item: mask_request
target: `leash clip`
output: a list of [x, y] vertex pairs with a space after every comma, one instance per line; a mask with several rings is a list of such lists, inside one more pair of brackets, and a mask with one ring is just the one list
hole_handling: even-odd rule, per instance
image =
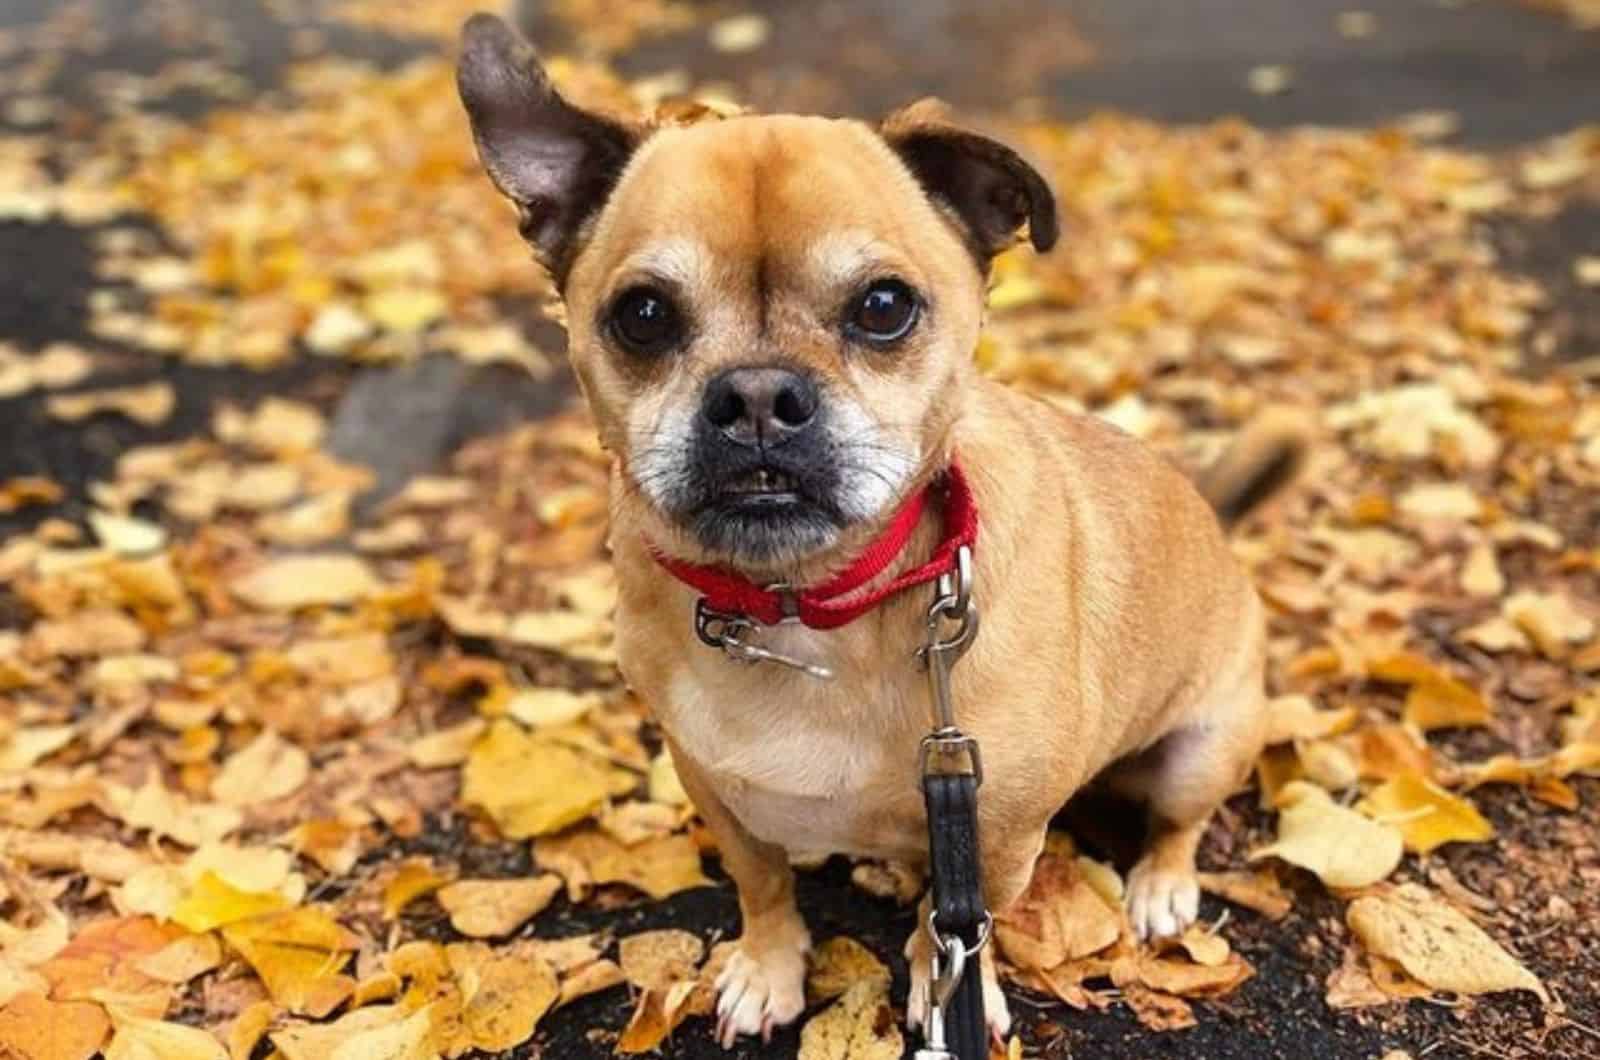
[[722, 650], [732, 660], [748, 664], [771, 662], [793, 669], [820, 680], [831, 680], [835, 674], [827, 667], [773, 651], [746, 638], [760, 625], [748, 616], [713, 610], [702, 596], [697, 600], [695, 612], [695, 631], [698, 638], [708, 646]]

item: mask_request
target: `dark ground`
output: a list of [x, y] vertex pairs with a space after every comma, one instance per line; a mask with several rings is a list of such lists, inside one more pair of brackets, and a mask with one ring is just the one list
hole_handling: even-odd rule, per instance
[[[1459, 114], [1463, 142], [1510, 145], [1600, 119], [1600, 32], [1578, 33], [1560, 19], [1507, 3], [1452, 4], [1407, 0], [1376, 6], [1380, 30], [1372, 39], [1346, 40], [1333, 27], [1343, 0], [1099, 0], [942, 0], [797, 3], [757, 0], [776, 26], [768, 47], [743, 57], [715, 53], [699, 30], [647, 44], [617, 61], [630, 76], [681, 67], [738, 84], [757, 106], [873, 113], [930, 92], [977, 110], [1007, 106], [1068, 118], [1107, 107], [1179, 122], [1238, 114], [1257, 124], [1369, 124], [1417, 110], [1444, 108]], [[206, 369], [126, 350], [115, 371], [94, 376], [95, 388], [163, 376], [177, 385], [181, 404], [173, 419], [153, 429], [102, 417], [83, 428], [51, 423], [38, 396], [0, 401], [0, 480], [28, 472], [49, 475], [78, 495], [126, 446], [193, 435], [220, 402], [277, 393], [308, 398], [334, 413], [334, 445], [341, 455], [376, 465], [386, 486], [435, 464], [465, 437], [559, 407], [570, 388], [439, 359], [404, 368], [361, 368], [305, 357], [273, 372]], [[1322, 984], [1340, 957], [1333, 949], [1283, 943], [1319, 934], [1235, 912], [1233, 938], [1259, 973], [1232, 998], [1201, 1009], [1201, 1025], [1187, 1032], [1151, 1035], [1124, 1011], [1077, 1015], [1017, 997], [1013, 1012], [1027, 1025], [1045, 1016], [1065, 1029], [1044, 1054], [1051, 1057], [1376, 1058], [1394, 1047], [1440, 1059], [1481, 1054], [1449, 1008], [1414, 1001], [1397, 1029], [1392, 1014], [1329, 1017]], [[58, 224], [0, 224], [0, 340], [31, 347], [62, 339], [106, 351], [83, 331], [91, 275], [90, 232]], [[1503, 223], [1496, 235], [1511, 265], [1546, 281], [1558, 299], [1558, 329], [1573, 356], [1600, 353], [1600, 294], [1572, 283], [1570, 260], [1600, 246], [1600, 207], [1589, 204], [1546, 221]], [[846, 867], [835, 862], [802, 880], [802, 903], [817, 938], [850, 934], [896, 962], [897, 997], [906, 985], [898, 953], [912, 915], [851, 888]], [[98, 6], [114, 45], [104, 54], [69, 59], [48, 91], [92, 111], [97, 101], [82, 88], [93, 69], [153, 70], [172, 58], [148, 31], [149, 6], [137, 0], [108, 0]], [[682, 926], [705, 936], [737, 924], [732, 891], [720, 886], [618, 914], [579, 907], [540, 921], [540, 932]], [[1575, 889], [1600, 886], [1600, 866], [1575, 866], [1561, 832], [1582, 825], [1503, 789], [1482, 800], [1486, 812], [1527, 847], [1520, 854]], [[214, 11], [249, 48], [234, 58], [252, 93], [274, 92], [294, 54], [288, 29], [257, 0], [231, 0]], [[618, 1029], [628, 1014], [613, 995], [601, 995], [553, 1016], [524, 1055], [558, 1059], [611, 1056], [611, 1042], [593, 1028]], [[431, 42], [331, 26], [329, 49], [392, 65], [433, 46]], [[443, 828], [429, 842], [487, 876], [526, 869], [526, 847], [467, 848], [464, 833]], [[792, 1029], [768, 1047], [748, 1043], [725, 1055], [701, 1033], [683, 1033], [667, 1050], [674, 1057], [792, 1056], [798, 1035]], [[1493, 894], [1495, 859], [1466, 850], [1441, 857], [1458, 878]], [[1297, 72], [1292, 91], [1268, 98], [1248, 91], [1246, 73], [1260, 64], [1287, 64]], [[1291, 918], [1338, 922], [1340, 904], [1306, 884]], [[1600, 1038], [1568, 1029], [1550, 1037], [1547, 1055], [1600, 1056]], [[0, 26], [28, 27], [53, 6], [50, 0], [5, 0]], [[547, 47], [571, 39], [571, 28], [534, 9], [525, 20]], [[1498, 1016], [1521, 1028], [1538, 1025], [1532, 1001], [1497, 1001]], [[1600, 1024], [1600, 1003], [1594, 998], [1567, 998], [1574, 1020]], [[167, 106], [189, 116], [226, 101], [188, 93]], [[1511, 940], [1538, 925], [1507, 925]], [[1546, 1049], [1529, 1038], [1530, 1056]]]

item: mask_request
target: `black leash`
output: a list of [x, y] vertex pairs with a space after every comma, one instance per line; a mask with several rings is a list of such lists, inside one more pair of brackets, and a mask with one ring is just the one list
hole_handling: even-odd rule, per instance
[[985, 1060], [989, 1054], [981, 971], [976, 965], [992, 931], [992, 920], [983, 903], [976, 795], [982, 780], [982, 766], [977, 742], [955, 726], [950, 690], [950, 671], [976, 636], [978, 615], [971, 598], [972, 579], [970, 549], [961, 548], [954, 571], [938, 580], [938, 596], [928, 613], [928, 639], [920, 654], [928, 673], [935, 718], [935, 729], [921, 742], [919, 768], [928, 818], [932, 906], [927, 927], [933, 944], [926, 1046], [915, 1054], [917, 1060]]

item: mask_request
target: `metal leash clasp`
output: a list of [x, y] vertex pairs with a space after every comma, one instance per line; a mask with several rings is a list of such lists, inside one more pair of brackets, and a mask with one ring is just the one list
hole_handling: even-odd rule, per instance
[[785, 666], [821, 680], [831, 680], [835, 674], [827, 667], [783, 654], [757, 644], [748, 638], [760, 625], [747, 616], [719, 611], [708, 606], [704, 598], [699, 598], [695, 610], [695, 633], [705, 645], [721, 649], [730, 659], [749, 664], [769, 662]]
[[940, 576], [936, 586], [936, 598], [927, 613], [926, 640], [916, 654], [927, 672], [935, 728], [920, 742], [919, 771], [922, 776], [932, 772], [970, 772], [982, 783], [982, 765], [977, 742], [956, 727], [949, 676], [954, 666], [970, 647], [978, 632], [979, 614], [972, 597], [972, 563], [970, 547], [963, 546], [958, 550], [952, 570]]

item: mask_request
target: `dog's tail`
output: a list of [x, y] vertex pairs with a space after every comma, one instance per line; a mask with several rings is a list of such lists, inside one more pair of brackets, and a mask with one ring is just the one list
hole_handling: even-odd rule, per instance
[[1201, 493], [1211, 504], [1225, 527], [1230, 527], [1293, 481], [1303, 466], [1310, 447], [1312, 432], [1308, 413], [1282, 406], [1273, 406], [1265, 409], [1252, 418], [1216, 462], [1197, 476], [1196, 483]]

